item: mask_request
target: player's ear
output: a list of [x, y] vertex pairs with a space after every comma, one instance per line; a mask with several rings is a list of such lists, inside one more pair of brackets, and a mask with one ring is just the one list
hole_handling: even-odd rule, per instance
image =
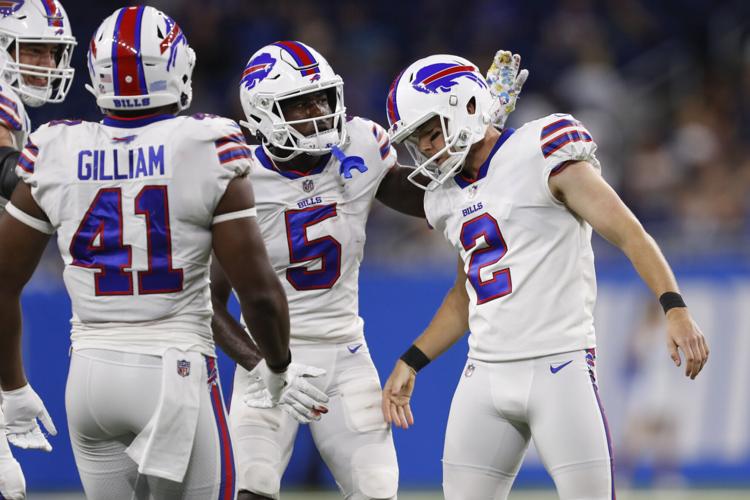
[[472, 97], [467, 103], [466, 107], [467, 111], [470, 115], [474, 114], [476, 110], [476, 101], [475, 97]]

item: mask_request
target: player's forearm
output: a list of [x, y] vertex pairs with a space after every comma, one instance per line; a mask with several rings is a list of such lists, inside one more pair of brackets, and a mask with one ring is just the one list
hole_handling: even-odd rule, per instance
[[22, 362], [21, 317], [20, 299], [19, 295], [0, 292], [0, 330], [0, 382], [3, 390], [12, 390], [20, 388], [27, 384]]
[[212, 330], [216, 344], [231, 358], [246, 370], [250, 371], [263, 359], [259, 349], [252, 339], [225, 307], [221, 308], [214, 304], [214, 313], [212, 319]]
[[262, 288], [248, 292], [237, 290], [243, 316], [249, 330], [253, 332], [253, 338], [257, 342], [259, 349], [269, 366], [281, 366], [288, 360], [289, 350], [289, 320], [288, 307], [285, 294], [277, 279], [274, 287], [272, 283]]
[[669, 265], [654, 239], [639, 225], [631, 231], [620, 247], [643, 280], [657, 297], [668, 291], [678, 291], [678, 286], [673, 273]]
[[424, 204], [424, 195], [425, 191], [417, 187], [408, 180], [408, 176], [412, 171], [411, 169], [395, 165], [384, 178], [377, 192], [376, 196], [378, 200], [390, 208], [404, 214], [425, 219]]
[[434, 360], [449, 348], [469, 330], [468, 319], [468, 298], [453, 287], [448, 294], [426, 329], [417, 339], [414, 343], [430, 360]]

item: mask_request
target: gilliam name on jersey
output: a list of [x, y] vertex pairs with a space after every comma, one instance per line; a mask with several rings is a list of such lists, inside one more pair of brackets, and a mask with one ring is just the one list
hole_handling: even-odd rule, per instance
[[163, 177], [165, 173], [164, 154], [164, 145], [158, 145], [126, 150], [119, 149], [103, 150], [81, 150], [78, 154], [78, 179], [83, 180], [100, 181], [133, 179], [145, 177]]

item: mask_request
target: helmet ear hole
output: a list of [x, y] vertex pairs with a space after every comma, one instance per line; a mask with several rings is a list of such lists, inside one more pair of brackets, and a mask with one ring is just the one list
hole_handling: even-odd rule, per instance
[[476, 99], [475, 97], [471, 97], [469, 101], [467, 102], [466, 107], [467, 112], [471, 115], [475, 114], [476, 110]]

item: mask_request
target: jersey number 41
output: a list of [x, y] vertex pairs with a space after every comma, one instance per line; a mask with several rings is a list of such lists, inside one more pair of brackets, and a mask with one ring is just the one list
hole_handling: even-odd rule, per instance
[[104, 188], [99, 191], [86, 212], [71, 242], [69, 250], [73, 260], [72, 265], [99, 270], [95, 275], [95, 292], [97, 296], [133, 295], [133, 275], [137, 273], [138, 295], [180, 292], [183, 287], [183, 269], [173, 269], [167, 186], [148, 185], [143, 187], [134, 200], [134, 214], [144, 217], [147, 233], [148, 269], [144, 271], [124, 271], [132, 267], [132, 246], [123, 244], [123, 216], [122, 193], [120, 188]]

